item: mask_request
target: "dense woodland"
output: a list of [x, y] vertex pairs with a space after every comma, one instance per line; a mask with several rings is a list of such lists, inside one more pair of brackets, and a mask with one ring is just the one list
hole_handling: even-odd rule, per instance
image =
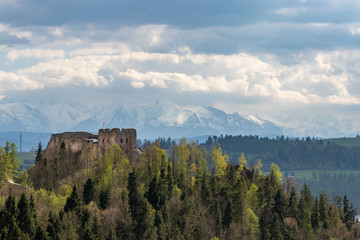
[[334, 144], [321, 140], [308, 137], [303, 139], [295, 138], [286, 138], [282, 136], [272, 139], [267, 137], [263, 138], [256, 136], [232, 136], [227, 135], [218, 137], [209, 137], [204, 146], [209, 150], [214, 143], [220, 144], [222, 148], [231, 156], [230, 161], [235, 163], [240, 153], [244, 152], [249, 160], [254, 161], [257, 159], [261, 159], [266, 170], [270, 168], [271, 163], [276, 162], [282, 170], [318, 169], [327, 170], [331, 169], [356, 170], [360, 170], [360, 147], [347, 147]]
[[[248, 163], [245, 154], [240, 154], [235, 162], [229, 163], [229, 157], [216, 140], [204, 146], [199, 146], [194, 142], [182, 139], [178, 145], [173, 145], [167, 153], [161, 148], [159, 140], [152, 145], [147, 144], [144, 153], [136, 164], [132, 166], [119, 146], [115, 144], [104, 153], [89, 147], [88, 151], [76, 154], [71, 153], [65, 144], [61, 144], [59, 156], [51, 161], [43, 156], [41, 143], [39, 144], [35, 165], [27, 172], [17, 170], [19, 166], [15, 144], [8, 144], [0, 150], [0, 239], [277, 239], [358, 239], [360, 235], [360, 227], [356, 220], [356, 211], [346, 196], [336, 196], [332, 201], [325, 191], [315, 198], [306, 184], [297, 192], [295, 188], [296, 183], [290, 178], [283, 179], [278, 164], [271, 164], [271, 173], [265, 176], [262, 172], [262, 161], [258, 160], [252, 164]], [[8, 178], [18, 182], [21, 186], [9, 183]]]

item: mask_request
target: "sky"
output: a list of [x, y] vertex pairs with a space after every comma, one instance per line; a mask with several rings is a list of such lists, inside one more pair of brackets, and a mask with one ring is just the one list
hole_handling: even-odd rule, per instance
[[179, 105], [191, 107], [201, 105], [213, 106], [229, 113], [253, 114], [276, 123], [283, 127], [301, 129], [311, 134], [331, 130], [336, 135], [355, 135], [360, 133], [360, 16], [360, 1], [350, 0], [232, 0], [226, 1], [204, 0], [134, 0], [130, 1], [114, 0], [56, 0], [52, 1], [36, 0], [0, 0], [0, 103], [13, 102], [23, 102], [40, 105], [45, 102], [117, 102], [128, 101], [140, 104], [147, 104], [162, 99], [167, 99]]

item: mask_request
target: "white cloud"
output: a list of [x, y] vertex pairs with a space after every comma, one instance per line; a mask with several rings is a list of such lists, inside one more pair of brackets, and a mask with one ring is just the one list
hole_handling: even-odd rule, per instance
[[[304, 104], [319, 103], [344, 104], [359, 104], [359, 94], [351, 90], [359, 84], [357, 80], [360, 75], [360, 50], [324, 51], [316, 51], [306, 52], [293, 56], [292, 63], [282, 64], [277, 60], [277, 56], [273, 54], [256, 55], [247, 53], [219, 54], [193, 53], [188, 46], [183, 45], [175, 50], [162, 53], [146, 48], [152, 44], [164, 44], [163, 33], [169, 29], [165, 26], [149, 25], [125, 29], [131, 30], [127, 40], [121, 41], [107, 40], [96, 41], [91, 39], [90, 34], [109, 33], [95, 28], [93, 33], [87, 31], [81, 45], [71, 42], [79, 38], [66, 27], [46, 28], [43, 36], [28, 34], [38, 39], [44, 37], [45, 43], [54, 35], [53, 43], [48, 43], [54, 48], [43, 48], [39, 46], [25, 49], [1, 48], [10, 64], [21, 58], [36, 58], [40, 60], [38, 64], [12, 72], [3, 72], [0, 76], [0, 82], [5, 83], [8, 78], [13, 84], [2, 84], [2, 95], [6, 95], [6, 91], [17, 89], [22, 90], [43, 88], [57, 86], [90, 86], [94, 87], [115, 86], [118, 82], [122, 82], [136, 89], [164, 89], [177, 94], [186, 92], [193, 93], [197, 92], [210, 94], [219, 97], [230, 96], [246, 98], [257, 98], [261, 101], [300, 103]], [[60, 44], [70, 39], [70, 50]], [[140, 35], [138, 42], [132, 45], [129, 39], [133, 39]], [[115, 35], [124, 34], [126, 30], [120, 29]], [[4, 25], [0, 25], [4, 29], [9, 29]]]
[[65, 56], [65, 52], [64, 50], [60, 50], [40, 49], [33, 49], [35, 48], [29, 49], [30, 48], [23, 50], [16, 50], [16, 49], [9, 51], [6, 55], [7, 61], [12, 62], [20, 58], [34, 58], [39, 59], [48, 60], [56, 58], [64, 58]]
[[15, 36], [19, 38], [27, 38], [27, 39], [32, 37], [32, 35], [33, 35], [31, 31], [24, 30], [17, 28], [11, 27], [8, 25], [0, 23], [0, 32], [6, 32], [10, 35]]

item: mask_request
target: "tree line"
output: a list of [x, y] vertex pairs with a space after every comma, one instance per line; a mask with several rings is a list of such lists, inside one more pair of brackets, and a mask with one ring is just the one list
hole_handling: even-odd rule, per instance
[[209, 150], [214, 143], [219, 145], [229, 154], [231, 162], [236, 163], [237, 158], [244, 152], [249, 160], [255, 162], [257, 159], [261, 159], [266, 170], [270, 169], [271, 163], [275, 162], [284, 170], [318, 169], [323, 170], [337, 169], [350, 170], [360, 170], [360, 147], [347, 147], [334, 144], [318, 139], [308, 137], [306, 138], [286, 138], [282, 136], [275, 138], [252, 136], [243, 136], [221, 135], [220, 137], [214, 136], [209, 138], [203, 145]]

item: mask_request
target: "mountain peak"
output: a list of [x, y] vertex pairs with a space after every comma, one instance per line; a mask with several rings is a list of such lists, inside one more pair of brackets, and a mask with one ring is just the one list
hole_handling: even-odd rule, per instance
[[242, 116], [237, 113], [233, 114], [229, 114], [212, 106], [199, 106], [191, 109], [177, 105], [174, 103], [165, 99], [161, 99], [152, 104], [143, 106], [128, 102], [116, 103], [92, 108], [77, 104], [53, 104], [38, 106], [33, 106], [19, 103], [5, 104], [0, 104], [0, 120], [1, 126], [0, 130], [5, 131], [34, 131], [45, 132], [84, 131], [95, 132], [104, 125], [110, 128], [116, 127], [121, 128], [137, 128], [139, 138], [155, 138], [160, 136], [165, 137], [169, 136], [174, 137], [191, 137], [205, 135], [218, 135], [223, 134], [236, 135], [240, 134], [245, 135], [258, 135], [262, 136], [271, 135], [281, 135], [283, 130], [274, 124], [264, 124], [265, 121], [253, 115]]

